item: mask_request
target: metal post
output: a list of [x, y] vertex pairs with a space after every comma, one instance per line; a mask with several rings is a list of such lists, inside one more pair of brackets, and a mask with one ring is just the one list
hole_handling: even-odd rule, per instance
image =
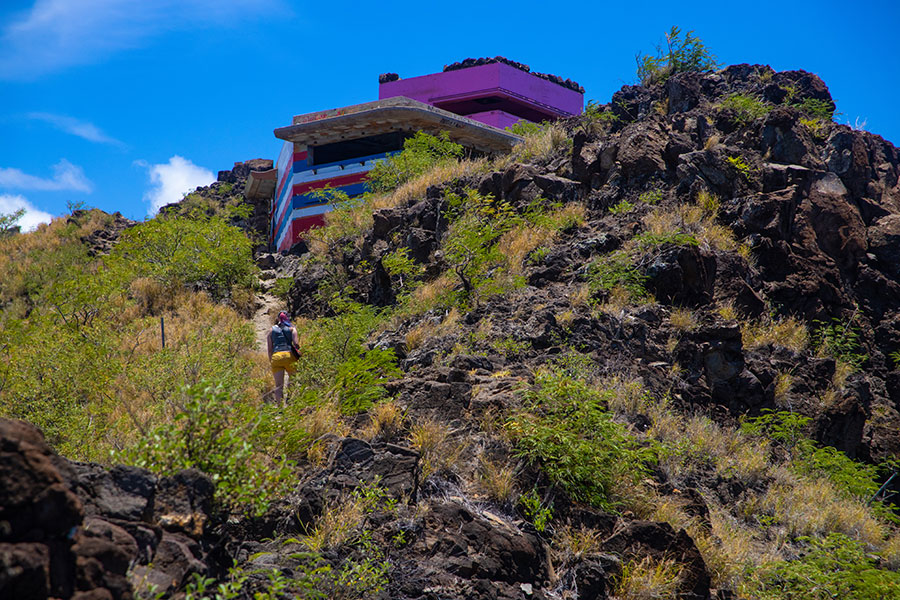
[[164, 318], [162, 315], [160, 318], [161, 329], [161, 333], [162, 347], [164, 350], [165, 346], [165, 335]]

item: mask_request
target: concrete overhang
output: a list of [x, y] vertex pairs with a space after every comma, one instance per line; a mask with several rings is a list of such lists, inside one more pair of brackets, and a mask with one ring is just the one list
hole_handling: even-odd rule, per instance
[[270, 169], [263, 171], [251, 171], [246, 182], [244, 190], [244, 196], [248, 198], [272, 198], [276, 187], [277, 173], [276, 169]]
[[396, 131], [423, 131], [433, 134], [446, 131], [452, 140], [467, 147], [489, 153], [510, 150], [514, 145], [522, 140], [520, 136], [402, 96], [382, 100], [295, 116], [292, 125], [274, 130], [275, 137], [286, 141], [314, 146], [355, 139]]

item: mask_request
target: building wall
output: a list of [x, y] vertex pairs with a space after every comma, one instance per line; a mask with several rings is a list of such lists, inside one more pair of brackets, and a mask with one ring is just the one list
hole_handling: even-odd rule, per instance
[[[582, 113], [583, 103], [582, 94], [501, 63], [495, 63], [462, 70], [445, 72], [385, 83], [379, 86], [379, 99], [404, 96], [460, 113], [480, 122], [502, 129], [523, 119], [503, 109], [507, 107], [521, 115], [524, 106], [532, 120], [538, 121]], [[277, 183], [271, 214], [270, 243], [276, 251], [286, 251], [299, 241], [306, 230], [324, 224], [324, 214], [335, 207], [317, 196], [315, 192], [326, 187], [342, 191], [351, 197], [364, 193], [366, 175], [376, 163], [391, 153], [387, 152], [312, 166], [307, 146], [285, 142], [277, 163]], [[319, 119], [342, 114], [343, 109], [293, 117], [294, 125], [308, 117]], [[498, 104], [491, 106], [478, 101], [487, 98], [497, 99]]]
[[383, 153], [313, 166], [308, 164], [308, 149], [302, 145], [285, 142], [278, 160], [276, 192], [271, 213], [270, 242], [276, 251], [286, 251], [301, 239], [303, 233], [311, 228], [324, 225], [324, 214], [335, 207], [316, 195], [316, 191], [329, 187], [334, 190], [342, 191], [352, 198], [366, 192], [365, 179], [370, 169], [380, 160], [384, 159], [389, 153]]

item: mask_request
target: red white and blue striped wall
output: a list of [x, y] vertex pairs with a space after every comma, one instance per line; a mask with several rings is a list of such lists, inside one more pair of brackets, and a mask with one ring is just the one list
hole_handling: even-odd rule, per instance
[[324, 215], [334, 207], [315, 195], [314, 191], [328, 187], [342, 191], [352, 198], [366, 192], [366, 176], [375, 164], [386, 157], [384, 153], [312, 166], [308, 164], [306, 147], [286, 141], [278, 158], [276, 192], [270, 216], [270, 241], [277, 251], [287, 251], [302, 238], [302, 234], [311, 228], [324, 225]]

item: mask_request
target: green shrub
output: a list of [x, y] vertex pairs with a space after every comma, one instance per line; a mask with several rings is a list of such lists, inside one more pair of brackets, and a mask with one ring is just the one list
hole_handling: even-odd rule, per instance
[[544, 505], [537, 490], [533, 488], [526, 493], [521, 495], [518, 503], [522, 510], [526, 519], [533, 524], [536, 530], [542, 533], [546, 531], [553, 517], [553, 512], [552, 505]]
[[191, 219], [184, 217], [158, 217], [123, 232], [110, 257], [110, 264], [125, 271], [129, 278], [150, 277], [169, 287], [195, 286], [205, 290], [218, 299], [226, 297], [235, 285], [248, 286], [252, 285], [255, 268], [252, 258], [252, 243], [242, 230], [217, 217]]
[[810, 98], [806, 98], [798, 104], [794, 104], [799, 110], [813, 119], [819, 121], [828, 122], [832, 120], [834, 115], [834, 106], [832, 102]]
[[630, 202], [626, 200], [622, 200], [613, 206], [609, 208], [609, 213], [615, 215], [626, 214], [635, 209], [635, 205]]
[[645, 204], [655, 205], [663, 199], [663, 194], [661, 190], [657, 189], [654, 189], [643, 192], [639, 197], [639, 201]]
[[403, 151], [390, 157], [384, 161], [377, 163], [368, 175], [368, 186], [374, 192], [387, 192], [396, 188], [442, 162], [457, 161], [463, 154], [463, 147], [451, 141], [446, 131], [436, 137], [420, 131], [405, 141]]
[[667, 244], [679, 246], [699, 246], [700, 242], [696, 235], [676, 231], [669, 232], [660, 234], [648, 232], [643, 233], [633, 238], [641, 249], [658, 247]]
[[878, 467], [874, 465], [867, 465], [853, 460], [835, 448], [828, 446], [821, 446], [803, 434], [811, 419], [794, 413], [782, 411], [777, 412], [766, 409], [760, 416], [743, 419], [740, 430], [745, 434], [766, 437], [792, 452], [790, 466], [796, 472], [814, 478], [821, 477], [830, 480], [842, 491], [849, 496], [867, 501], [879, 490]]
[[294, 281], [294, 277], [281, 277], [276, 279], [271, 291], [274, 296], [283, 300], [286, 300]]
[[267, 510], [270, 499], [286, 492], [291, 480], [291, 463], [282, 457], [266, 457], [259, 454], [250, 443], [255, 428], [259, 426], [256, 415], [246, 415], [248, 419], [242, 422], [239, 408], [221, 386], [211, 387], [202, 384], [185, 389], [172, 423], [163, 424], [147, 432], [135, 446], [117, 455], [116, 459], [168, 476], [182, 469], [196, 468], [210, 475], [216, 486], [216, 497], [226, 508], [235, 509], [250, 506], [255, 514], [262, 514]]
[[344, 414], [356, 414], [367, 409], [386, 395], [383, 384], [399, 374], [393, 350], [370, 349], [367, 344], [370, 333], [384, 321], [386, 315], [372, 307], [349, 300], [339, 293], [329, 300], [335, 316], [308, 321], [304, 326], [301, 353], [288, 395], [295, 394], [292, 390], [303, 390], [304, 399], [295, 398], [291, 401], [312, 405], [327, 400], [335, 401]]
[[473, 190], [467, 190], [464, 196], [450, 194], [447, 199], [450, 210], [450, 225], [443, 244], [445, 257], [462, 284], [464, 299], [478, 303], [478, 299], [505, 291], [504, 281], [501, 277], [505, 260], [496, 243], [503, 234], [510, 230], [522, 220], [508, 202], [495, 200], [491, 195], [484, 196]]
[[755, 96], [745, 94], [735, 93], [727, 96], [719, 105], [720, 110], [729, 110], [733, 112], [734, 120], [741, 125], [745, 125], [755, 120], [764, 116], [771, 111], [772, 107]]
[[735, 157], [726, 157], [726, 162], [732, 167], [740, 173], [744, 178], [749, 179], [751, 172], [751, 168], [744, 160], [740, 155]]
[[0, 329], [0, 415], [29, 421], [42, 429], [48, 442], [60, 452], [72, 458], [97, 459], [98, 444], [105, 440], [111, 425], [106, 418], [113, 405], [103, 397], [114, 393], [115, 380], [122, 367], [122, 359], [115, 352], [120, 341], [104, 327], [78, 327], [66, 325], [51, 312], [41, 315], [36, 314], [27, 320], [5, 319]]
[[827, 354], [850, 365], [857, 371], [868, 359], [868, 355], [861, 351], [860, 334], [860, 329], [855, 323], [855, 314], [845, 321], [835, 318], [829, 323], [818, 320], [814, 321], [814, 327], [813, 340], [814, 344]]
[[409, 248], [404, 246], [399, 248], [384, 255], [381, 260], [382, 265], [390, 277], [396, 281], [399, 291], [403, 293], [410, 291], [416, 282], [421, 278], [424, 273], [424, 266], [417, 263], [409, 256]]
[[599, 258], [589, 265], [587, 279], [589, 286], [594, 290], [612, 291], [616, 286], [625, 289], [633, 300], [648, 296], [645, 286], [647, 278], [633, 263], [628, 253], [624, 251], [617, 251], [608, 255]]
[[400, 371], [396, 364], [396, 357], [393, 350], [373, 349], [364, 351], [356, 356], [351, 356], [337, 366], [331, 393], [336, 399], [343, 413], [350, 415], [366, 411], [376, 402], [384, 398], [387, 394], [383, 386], [385, 382], [400, 375]]
[[807, 544], [806, 552], [796, 560], [772, 563], [762, 567], [755, 575], [758, 598], [762, 600], [885, 600], [898, 597], [900, 586], [900, 573], [878, 568], [864, 545], [841, 534], [831, 533], [824, 539], [804, 537], [797, 540]]
[[514, 440], [516, 455], [540, 466], [553, 483], [560, 486], [575, 500], [589, 503], [596, 507], [608, 510], [613, 509], [619, 504], [613, 490], [616, 483], [625, 480], [637, 482], [647, 475], [648, 467], [655, 459], [653, 452], [640, 446], [621, 424], [615, 422], [606, 408], [609, 393], [599, 392], [584, 382], [552, 371], [537, 374], [533, 388], [526, 393], [523, 408], [507, 419], [506, 428]]
[[524, 120], [520, 120], [512, 125], [507, 127], [506, 130], [512, 133], [523, 137], [536, 134], [540, 132], [547, 123], [536, 123]]
[[665, 81], [669, 77], [677, 73], [691, 71], [710, 71], [718, 67], [714, 57], [699, 38], [695, 36], [692, 30], [683, 35], [680, 27], [674, 26], [665, 35], [665, 46], [656, 45], [656, 56], [638, 54], [636, 58], [637, 66], [637, 76], [643, 85], [648, 85]]

